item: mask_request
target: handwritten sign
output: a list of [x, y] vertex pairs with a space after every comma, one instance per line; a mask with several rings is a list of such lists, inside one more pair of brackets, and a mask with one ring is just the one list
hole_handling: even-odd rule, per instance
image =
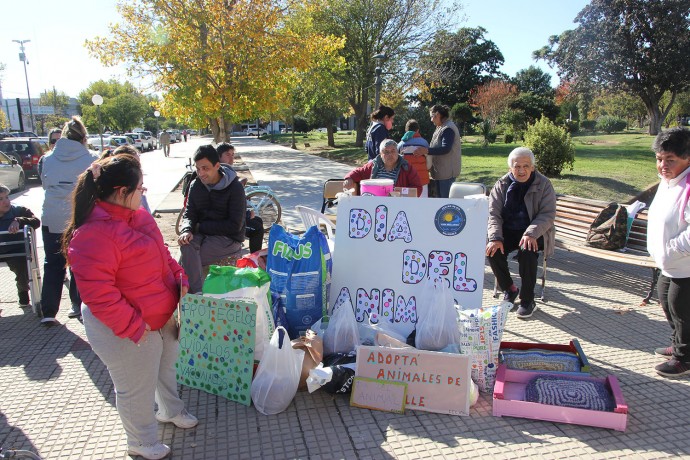
[[381, 347], [359, 346], [357, 353], [357, 363], [356, 376], [407, 384], [405, 408], [454, 415], [469, 415], [471, 356], [411, 349], [394, 349]]
[[350, 402], [351, 406], [404, 414], [407, 387], [406, 383], [372, 379], [371, 378], [355, 377]]
[[189, 294], [182, 299], [179, 357], [176, 365], [178, 382], [182, 384], [224, 397], [230, 400], [249, 406], [251, 401], [250, 390], [253, 372], [256, 316], [257, 307], [256, 302], [228, 300]]
[[481, 307], [488, 215], [488, 203], [486, 199], [455, 199], [421, 198], [402, 200], [390, 197], [364, 196], [342, 198], [338, 205], [338, 231], [336, 235], [337, 261], [334, 265], [329, 303], [330, 311], [342, 305], [352, 305], [358, 322], [369, 323], [388, 322], [391, 329], [406, 338], [414, 328], [417, 320], [416, 308], [425, 277], [442, 277], [451, 291], [455, 302], [465, 309]]

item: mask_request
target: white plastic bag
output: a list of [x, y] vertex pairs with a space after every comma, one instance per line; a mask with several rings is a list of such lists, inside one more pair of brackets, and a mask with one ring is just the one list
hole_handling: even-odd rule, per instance
[[[257, 410], [265, 415], [272, 415], [277, 414], [287, 409], [296, 394], [299, 383], [305, 351], [293, 349], [286, 329], [281, 326], [276, 329], [269, 343], [264, 350], [263, 358], [259, 365], [251, 387], [251, 397]], [[281, 348], [280, 343], [281, 330], [283, 338]]]
[[323, 336], [324, 352], [324, 356], [328, 356], [337, 353], [348, 353], [355, 350], [360, 343], [358, 324], [356, 320], [351, 302], [346, 302], [335, 306], [335, 310], [329, 319], [328, 324]]
[[430, 279], [427, 277], [422, 291], [421, 298], [417, 305], [417, 319], [415, 343], [417, 349], [439, 351], [451, 345], [460, 343], [457, 325], [457, 315], [452, 294], [446, 284], [445, 278]]

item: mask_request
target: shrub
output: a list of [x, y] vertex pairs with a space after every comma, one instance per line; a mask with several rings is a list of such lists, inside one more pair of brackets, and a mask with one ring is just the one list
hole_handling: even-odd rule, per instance
[[504, 136], [504, 141], [506, 144], [513, 143], [514, 141], [514, 135], [510, 133], [506, 133]]
[[557, 177], [566, 166], [571, 170], [573, 169], [574, 159], [574, 147], [569, 133], [563, 128], [557, 126], [547, 118], [543, 116], [540, 120], [528, 126], [524, 136], [524, 142], [526, 146], [532, 150], [535, 156], [537, 169], [543, 174], [549, 177]]
[[580, 123], [580, 128], [587, 131], [591, 131], [594, 132], [596, 127], [596, 120], [582, 120]]
[[565, 129], [570, 133], [577, 133], [579, 130], [580, 126], [578, 121], [576, 120], [565, 120], [564, 123]]
[[620, 118], [613, 116], [606, 115], [598, 118], [596, 122], [596, 130], [603, 131], [609, 134], [614, 132], [621, 131], [625, 129], [627, 125], [626, 121]]

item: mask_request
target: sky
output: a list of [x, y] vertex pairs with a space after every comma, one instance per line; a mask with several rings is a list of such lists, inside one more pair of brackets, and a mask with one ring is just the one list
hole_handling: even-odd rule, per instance
[[[108, 36], [109, 25], [119, 21], [115, 0], [73, 0], [67, 3], [50, 0], [16, 0], [3, 7], [3, 23], [0, 29], [0, 61], [6, 68], [0, 76], [3, 98], [26, 98], [27, 90], [23, 64], [19, 59], [19, 45], [11, 40], [31, 40], [24, 45], [28, 63], [27, 69], [29, 88], [32, 98], [38, 97], [42, 92], [56, 90], [74, 98], [93, 81], [114, 78], [123, 81], [127, 78], [122, 67], [109, 68], [102, 66], [96, 58], [90, 56], [84, 45], [85, 40], [100, 36]], [[545, 63], [532, 61], [532, 52], [547, 44], [549, 36], [574, 27], [573, 18], [589, 2], [585, 0], [460, 0], [464, 6], [465, 21], [458, 25], [470, 27], [483, 26], [487, 31], [485, 37], [495, 43], [504, 55], [505, 63], [501, 70], [512, 77], [518, 71], [534, 64], [552, 74], [552, 85], [559, 83], [554, 70]]]

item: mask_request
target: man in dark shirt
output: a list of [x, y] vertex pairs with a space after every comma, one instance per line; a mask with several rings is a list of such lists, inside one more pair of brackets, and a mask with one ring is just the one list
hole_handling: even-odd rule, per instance
[[197, 178], [191, 183], [178, 241], [181, 252], [180, 262], [188, 276], [190, 285], [189, 293], [201, 293], [203, 282], [203, 267], [226, 257], [240, 252], [245, 235], [246, 218], [246, 200], [244, 189], [237, 175], [229, 166], [221, 164], [216, 149], [211, 145], [203, 145], [198, 148], [194, 156]]

